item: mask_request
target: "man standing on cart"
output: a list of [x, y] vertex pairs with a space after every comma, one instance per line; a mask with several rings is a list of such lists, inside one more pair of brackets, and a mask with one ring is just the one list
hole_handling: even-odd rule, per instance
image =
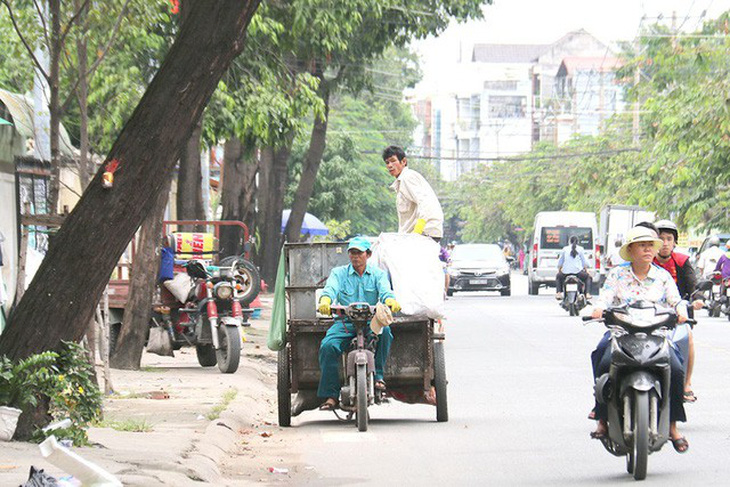
[[433, 189], [421, 174], [407, 167], [407, 158], [403, 149], [396, 146], [389, 146], [384, 150], [382, 157], [390, 174], [397, 179], [390, 187], [396, 192], [396, 206], [399, 223], [399, 233], [415, 233], [425, 235], [439, 242], [443, 235], [443, 224], [444, 216], [441, 206]]
[[[318, 312], [330, 316], [332, 303], [344, 306], [357, 302], [366, 302], [371, 305], [381, 302], [388, 306], [394, 314], [401, 309], [395, 298], [386, 272], [366, 262], [371, 255], [370, 242], [362, 237], [354, 237], [348, 245], [348, 253], [350, 264], [332, 269], [319, 301]], [[339, 371], [340, 358], [356, 334], [353, 324], [338, 319], [328, 330], [319, 347], [319, 362], [321, 374], [317, 396], [325, 400], [319, 410], [333, 410], [337, 407], [341, 387]], [[380, 336], [375, 355], [375, 388], [385, 390], [384, 369], [393, 338], [389, 327], [384, 327]]]

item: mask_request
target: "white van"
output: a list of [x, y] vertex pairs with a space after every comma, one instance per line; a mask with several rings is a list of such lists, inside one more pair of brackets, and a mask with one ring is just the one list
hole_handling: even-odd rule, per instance
[[[600, 268], [597, 225], [597, 219], [594, 213], [586, 212], [556, 211], [554, 212], [540, 212], [535, 216], [534, 235], [529, 253], [528, 270], [528, 294], [537, 296], [540, 285], [555, 286], [555, 277], [557, 273], [557, 264], [560, 252], [568, 244], [571, 236], [578, 236], [578, 245], [584, 248], [586, 258], [590, 265], [589, 272]], [[597, 273], [591, 272], [594, 277]]]

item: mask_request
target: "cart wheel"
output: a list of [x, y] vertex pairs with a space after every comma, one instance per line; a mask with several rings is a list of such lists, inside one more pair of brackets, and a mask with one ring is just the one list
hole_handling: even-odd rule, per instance
[[197, 344], [196, 347], [196, 353], [199, 364], [203, 367], [211, 367], [217, 365], [217, 360], [216, 351], [212, 344]]
[[367, 431], [368, 427], [368, 418], [367, 405], [368, 407], [367, 367], [363, 364], [357, 366], [356, 401], [356, 417], [358, 430], [362, 432]]
[[277, 379], [278, 405], [278, 411], [279, 425], [282, 427], [289, 427], [291, 424], [291, 391], [290, 370], [289, 347], [287, 346], [278, 352], [278, 375]]
[[443, 342], [439, 341], [434, 343], [434, 385], [436, 394], [437, 422], [448, 422], [447, 387], [444, 346]]

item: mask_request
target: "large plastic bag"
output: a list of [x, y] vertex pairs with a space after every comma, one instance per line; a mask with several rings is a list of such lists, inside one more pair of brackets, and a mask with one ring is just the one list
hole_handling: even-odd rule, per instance
[[286, 271], [284, 251], [282, 248], [280, 256], [278, 267], [275, 287], [271, 321], [267, 341], [268, 348], [273, 351], [278, 351], [283, 349], [286, 344]]
[[444, 301], [444, 285], [445, 281], [443, 267], [438, 258], [440, 247], [433, 239], [417, 234], [383, 233], [378, 238], [373, 248], [372, 261], [389, 273], [395, 295], [405, 315], [438, 319], [443, 317]]
[[177, 273], [173, 279], [165, 281], [163, 284], [183, 305], [187, 300], [194, 283], [193, 279], [185, 273]]
[[169, 356], [174, 357], [174, 354], [172, 344], [172, 339], [167, 329], [160, 326], [150, 327], [146, 350], [148, 353], [152, 353], [163, 356]]

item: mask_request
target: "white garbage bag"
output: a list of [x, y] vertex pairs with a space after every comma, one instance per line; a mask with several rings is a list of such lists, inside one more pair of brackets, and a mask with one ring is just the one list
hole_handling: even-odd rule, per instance
[[431, 238], [416, 234], [382, 233], [373, 247], [372, 262], [389, 273], [396, 299], [402, 307], [402, 313], [409, 316], [424, 317], [439, 319], [443, 317], [445, 281], [443, 267], [439, 259], [440, 246]]
[[193, 279], [186, 273], [176, 273], [173, 279], [165, 281], [163, 284], [183, 305], [187, 300], [190, 292], [195, 284]]

